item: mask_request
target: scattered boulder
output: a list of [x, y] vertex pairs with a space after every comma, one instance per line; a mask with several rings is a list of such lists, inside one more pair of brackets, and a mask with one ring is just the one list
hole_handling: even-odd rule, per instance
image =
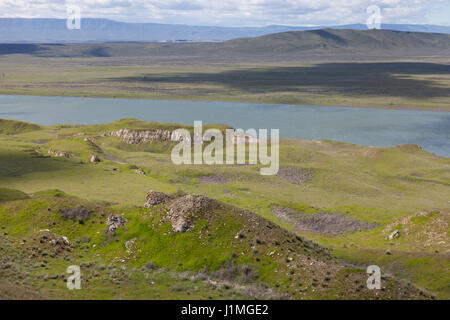
[[126, 223], [127, 221], [126, 219], [118, 215], [109, 214], [107, 222], [108, 230], [109, 233], [114, 233], [116, 230], [118, 228]]
[[57, 157], [72, 158], [73, 158], [73, 155], [69, 153], [56, 151], [56, 150], [49, 149], [48, 152], [48, 154], [53, 155]]
[[63, 236], [59, 236], [51, 232], [47, 229], [40, 231], [36, 238], [32, 242], [28, 248], [29, 254], [30, 252], [30, 257], [44, 257], [50, 254], [56, 256], [60, 255], [65, 254], [72, 251], [72, 247], [67, 237]]
[[400, 235], [400, 234], [399, 230], [396, 230], [392, 232], [388, 237], [389, 240], [392, 240], [399, 237]]
[[387, 255], [392, 255], [392, 252], [390, 250], [386, 250], [385, 253]]
[[146, 197], [145, 208], [150, 208], [167, 202], [173, 199], [173, 197], [164, 193], [151, 190], [147, 193]]
[[83, 139], [85, 142], [90, 142], [95, 143], [96, 141], [99, 137], [87, 137]]
[[98, 156], [94, 155], [91, 155], [90, 159], [90, 163], [97, 163], [101, 161]]
[[174, 201], [170, 206], [165, 218], [168, 221], [172, 224], [172, 228], [174, 232], [183, 233], [190, 230], [193, 226], [193, 221], [197, 214], [203, 213], [211, 209], [215, 202], [214, 200], [207, 197], [203, 195], [188, 195]]
[[135, 173], [139, 175], [144, 175], [145, 177], [146, 173], [144, 170], [140, 169], [137, 169], [136, 168]]

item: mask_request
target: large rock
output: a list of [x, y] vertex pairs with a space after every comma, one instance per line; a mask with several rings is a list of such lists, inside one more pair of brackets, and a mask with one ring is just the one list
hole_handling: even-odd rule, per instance
[[183, 233], [190, 230], [193, 226], [193, 221], [199, 214], [204, 213], [210, 210], [213, 206], [215, 202], [214, 200], [202, 195], [188, 195], [174, 201], [170, 206], [165, 218], [168, 221], [172, 224], [172, 228], [174, 232], [178, 232]]
[[148, 208], [162, 204], [167, 202], [173, 199], [173, 197], [161, 192], [151, 190], [147, 193], [146, 198], [145, 207]]
[[394, 240], [392, 239], [397, 238], [401, 235], [400, 234], [399, 230], [396, 230], [392, 232], [388, 237], [389, 240]]
[[143, 169], [137, 169], [136, 168], [135, 173], [139, 175], [144, 175], [145, 177], [146, 173]]
[[171, 139], [171, 131], [158, 129], [156, 130], [137, 130], [121, 129], [117, 131], [110, 132], [110, 136], [115, 136], [121, 138], [125, 143], [130, 144], [137, 144], [149, 142], [153, 142], [170, 141]]
[[113, 233], [117, 230], [116, 229], [125, 224], [127, 221], [126, 219], [118, 215], [116, 215], [110, 214], [108, 217], [107, 224], [108, 228], [108, 232]]
[[94, 155], [91, 155], [90, 159], [90, 163], [97, 163], [101, 161], [98, 156]]
[[[176, 141], [180, 142], [185, 140], [186, 137], [181, 135], [179, 132], [160, 129], [148, 130], [139, 130], [121, 129], [117, 131], [110, 132], [109, 135], [121, 138], [123, 142], [130, 144], [153, 143], [167, 141]], [[257, 143], [259, 139], [244, 132], [236, 131], [230, 136], [234, 143]], [[192, 134], [186, 139], [190, 140], [185, 143], [192, 143], [195, 141], [202, 142], [211, 140], [212, 135], [206, 132], [199, 134]], [[228, 140], [230, 137], [226, 136]]]

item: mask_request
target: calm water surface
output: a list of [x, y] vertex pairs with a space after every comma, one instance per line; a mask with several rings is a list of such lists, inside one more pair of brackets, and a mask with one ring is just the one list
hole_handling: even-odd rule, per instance
[[436, 112], [405, 110], [391, 110], [336, 107], [303, 106], [285, 105], [214, 102], [166, 101], [60, 97], [20, 96], [0, 96], [0, 118], [21, 120], [43, 125], [64, 124], [84, 124], [107, 123], [123, 118], [136, 118], [141, 120], [178, 123], [192, 125], [194, 120], [201, 120], [205, 123], [223, 123], [238, 128], [278, 128], [282, 137], [305, 139], [328, 139], [352, 143], [360, 145], [389, 146], [412, 143], [420, 145], [426, 150], [441, 156], [450, 157], [450, 112]]

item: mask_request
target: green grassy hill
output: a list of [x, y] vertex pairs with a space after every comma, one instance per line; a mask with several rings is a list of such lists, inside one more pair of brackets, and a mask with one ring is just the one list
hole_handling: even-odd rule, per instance
[[20, 121], [1, 119], [0, 120], [0, 134], [9, 135], [27, 132], [35, 131], [40, 129], [40, 126]]
[[[149, 299], [225, 297], [229, 298], [360, 299], [410, 299], [431, 298], [428, 294], [389, 277], [383, 277], [383, 291], [369, 291], [364, 283], [367, 277], [364, 270], [348, 266], [331, 257], [328, 251], [315, 243], [298, 236], [250, 212], [230, 206], [202, 196], [184, 196], [153, 208], [110, 206], [60, 196], [52, 198], [51, 193], [41, 193], [28, 200], [10, 201], [0, 205], [0, 218], [3, 234], [0, 238], [0, 242], [8, 253], [0, 258], [0, 277], [30, 289], [39, 290], [41, 296], [49, 298], [145, 298]], [[65, 287], [65, 268], [71, 264], [81, 265], [83, 274], [82, 291], [68, 291]], [[176, 210], [186, 211], [190, 229], [182, 233], [173, 231], [173, 222], [167, 221], [167, 212]], [[106, 220], [111, 214], [119, 215], [127, 221], [114, 232], [107, 232]], [[64, 243], [63, 236], [70, 242]]]
[[[431, 295], [445, 299], [449, 297], [448, 248], [446, 243], [448, 219], [449, 159], [435, 156], [413, 145], [386, 148], [366, 147], [330, 141], [309, 141], [281, 139], [280, 173], [276, 176], [264, 177], [259, 174], [259, 166], [175, 166], [170, 159], [171, 144], [159, 142], [132, 145], [108, 133], [119, 129], [142, 130], [172, 130], [176, 125], [124, 119], [110, 124], [79, 126], [58, 125], [13, 135], [0, 136], [0, 239], [2, 251], [0, 271], [0, 296], [12, 296], [5, 291], [18, 287], [24, 295], [39, 295], [43, 297], [77, 298], [79, 293], [66, 291], [64, 281], [67, 264], [82, 264], [87, 271], [85, 298], [270, 298], [425, 298]], [[365, 289], [365, 266], [379, 264], [385, 277], [386, 290], [375, 295]], [[143, 207], [149, 189], [172, 195], [171, 200], [148, 209]], [[41, 241], [41, 230], [47, 230], [46, 241], [66, 235], [73, 247], [61, 252]], [[173, 221], [168, 218], [168, 212], [188, 215], [188, 232], [173, 232]], [[113, 234], [104, 233], [109, 214], [121, 215], [128, 221]], [[49, 149], [72, 154], [70, 158], [48, 155]], [[401, 237], [391, 240], [386, 237], [397, 228]], [[102, 162], [94, 164], [89, 162], [91, 154], [96, 154]], [[424, 297], [413, 287], [418, 287], [426, 292]], [[323, 220], [333, 225], [323, 229]], [[414, 286], [403, 286], [407, 281]], [[246, 281], [243, 287], [237, 284]]]

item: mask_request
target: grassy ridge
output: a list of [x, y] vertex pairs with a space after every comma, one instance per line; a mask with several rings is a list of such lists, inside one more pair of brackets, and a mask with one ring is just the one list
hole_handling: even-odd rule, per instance
[[40, 129], [40, 126], [37, 125], [24, 122], [12, 120], [0, 119], [0, 134], [9, 135], [17, 134], [22, 133], [36, 131]]
[[7, 201], [17, 200], [20, 199], [25, 199], [29, 197], [26, 194], [19, 190], [10, 189], [6, 188], [0, 188], [0, 202]]

